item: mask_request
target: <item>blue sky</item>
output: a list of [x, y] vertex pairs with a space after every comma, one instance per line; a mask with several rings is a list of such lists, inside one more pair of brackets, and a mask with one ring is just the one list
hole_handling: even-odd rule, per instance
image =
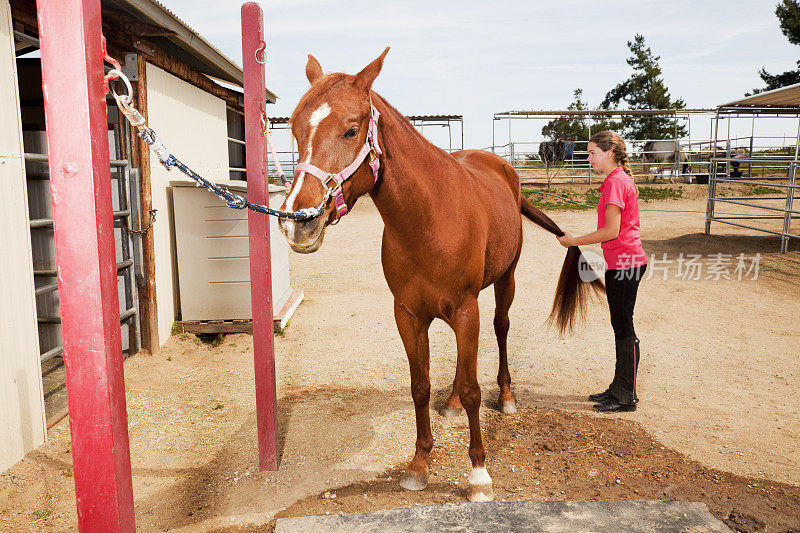
[[[392, 46], [374, 88], [405, 114], [464, 114], [466, 147], [483, 147], [491, 144], [493, 113], [510, 110], [567, 108], [575, 88], [582, 88], [587, 102], [595, 107], [609, 89], [629, 75], [627, 41], [640, 32], [660, 60], [664, 78], [673, 97], [682, 97], [691, 108], [711, 107], [733, 100], [761, 84], [756, 71], [763, 66], [773, 73], [788, 70], [800, 59], [800, 47], [790, 44], [781, 33], [774, 11], [777, 0], [723, 1], [609, 1], [603, 2], [457, 1], [267, 0], [259, 2], [264, 10], [267, 39], [267, 86], [281, 98], [270, 114], [287, 116], [308, 86], [304, 73], [307, 53], [315, 55], [325, 71], [357, 72], [387, 46]], [[240, 3], [203, 0], [162, 0], [166, 6], [232, 59], [241, 63]], [[769, 126], [769, 133], [778, 134], [784, 126]]]

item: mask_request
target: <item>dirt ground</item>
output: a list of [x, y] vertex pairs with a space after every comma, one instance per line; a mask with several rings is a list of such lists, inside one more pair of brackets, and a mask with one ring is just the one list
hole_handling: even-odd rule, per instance
[[[519, 412], [501, 416], [495, 408], [497, 355], [492, 326], [493, 294], [482, 293], [479, 377], [483, 392], [482, 427], [497, 499], [597, 500], [668, 499], [705, 502], [716, 516], [740, 531], [800, 531], [800, 357], [800, 255], [794, 242], [789, 254], [778, 255], [778, 239], [720, 225], [712, 226], [712, 236], [704, 236], [705, 186], [684, 186], [684, 199], [641, 204], [644, 250], [663, 261], [641, 285], [636, 311], [637, 332], [642, 340], [638, 411], [611, 415], [594, 414], [584, 396], [607, 386], [613, 371], [613, 338], [604, 301], [591, 306], [587, 320], [573, 335], [562, 339], [544, 325], [565, 251], [550, 234], [525, 222], [525, 243], [517, 274], [517, 296], [510, 315], [509, 360]], [[396, 481], [413, 452], [414, 418], [406, 359], [393, 320], [391, 295], [384, 281], [379, 258], [382, 223], [373, 204], [362, 199], [350, 215], [328, 232], [321, 250], [313, 255], [290, 255], [292, 284], [307, 296], [276, 345], [281, 466], [278, 472], [258, 472], [257, 463], [251, 336], [244, 334], [229, 335], [216, 347], [189, 335], [172, 337], [157, 355], [133, 355], [125, 364], [136, 518], [142, 531], [271, 531], [277, 517], [348, 512], [464, 500], [468, 470], [466, 416], [450, 419], [432, 414], [435, 443], [430, 486], [422, 492], [405, 492]], [[49, 442], [0, 475], [0, 529], [7, 531], [68, 531], [77, 529], [68, 422], [66, 418], [49, 431]], [[435, 322], [430, 332], [433, 411], [441, 407], [454, 376], [455, 338], [444, 323]], [[593, 211], [551, 213], [561, 227], [575, 234], [594, 230]], [[680, 255], [701, 254], [702, 276], [697, 280], [676, 277]], [[748, 259], [760, 252], [760, 273], [738, 279], [733, 267], [740, 252]], [[728, 278], [714, 279], [713, 254], [733, 254]]]

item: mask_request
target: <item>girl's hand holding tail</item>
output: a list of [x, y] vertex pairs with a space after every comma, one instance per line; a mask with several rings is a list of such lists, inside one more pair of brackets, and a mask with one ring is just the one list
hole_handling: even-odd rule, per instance
[[574, 241], [575, 241], [574, 237], [570, 233], [566, 232], [563, 236], [557, 238], [560, 244], [566, 248], [568, 248], [575, 245]]

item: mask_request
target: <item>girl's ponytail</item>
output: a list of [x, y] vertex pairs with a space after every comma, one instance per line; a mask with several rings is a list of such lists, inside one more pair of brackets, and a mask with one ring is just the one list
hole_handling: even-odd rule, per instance
[[627, 156], [627, 155], [618, 161], [620, 165], [623, 169], [628, 175], [632, 176], [632, 171], [628, 163]]

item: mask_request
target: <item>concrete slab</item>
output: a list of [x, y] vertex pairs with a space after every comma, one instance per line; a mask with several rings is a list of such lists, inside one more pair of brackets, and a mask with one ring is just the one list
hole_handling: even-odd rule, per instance
[[386, 510], [357, 514], [277, 519], [276, 533], [336, 532], [344, 533], [431, 532], [538, 532], [559, 533], [602, 532], [731, 532], [726, 525], [712, 516], [704, 503], [644, 500], [616, 502], [542, 501], [471, 503], [453, 503]]

